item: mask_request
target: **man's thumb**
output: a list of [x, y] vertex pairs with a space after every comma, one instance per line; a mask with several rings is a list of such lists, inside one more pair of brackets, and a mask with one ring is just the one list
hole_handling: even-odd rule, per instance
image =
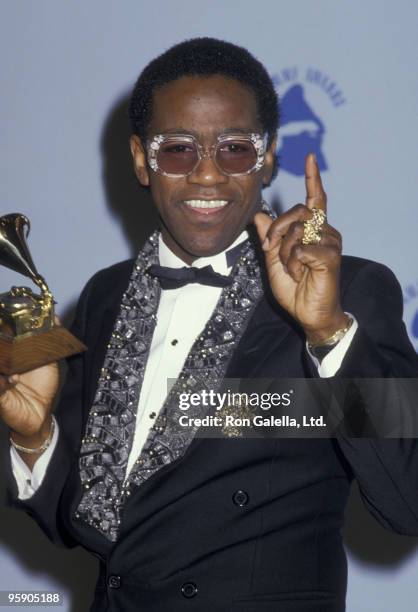
[[268, 215], [262, 212], [258, 212], [254, 217], [253, 222], [256, 227], [258, 235], [260, 239], [262, 246], [266, 238], [267, 233], [273, 221]]

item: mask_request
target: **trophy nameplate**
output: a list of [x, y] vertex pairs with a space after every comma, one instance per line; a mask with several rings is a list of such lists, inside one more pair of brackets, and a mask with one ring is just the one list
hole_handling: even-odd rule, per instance
[[39, 287], [41, 293], [37, 294], [27, 287], [12, 287], [9, 292], [0, 294], [0, 374], [6, 375], [19, 374], [86, 350], [85, 346], [67, 330], [54, 322], [54, 299], [44, 279], [37, 271], [26, 243], [30, 228], [29, 220], [23, 214], [13, 213], [0, 217], [0, 264], [29, 278]]

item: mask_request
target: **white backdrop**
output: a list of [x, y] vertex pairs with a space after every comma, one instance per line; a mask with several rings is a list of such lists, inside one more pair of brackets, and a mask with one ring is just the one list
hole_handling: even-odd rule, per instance
[[[57, 311], [66, 319], [85, 281], [98, 269], [133, 254], [152, 221], [151, 203], [136, 184], [129, 163], [126, 103], [128, 92], [145, 63], [174, 43], [189, 37], [208, 34], [247, 46], [270, 70], [283, 101], [282, 170], [267, 196], [285, 209], [304, 198], [303, 178], [299, 174], [298, 160], [305, 146], [318, 151], [329, 198], [329, 218], [344, 236], [344, 251], [386, 263], [396, 272], [405, 294], [405, 318], [411, 338], [418, 349], [418, 276], [416, 234], [416, 215], [418, 73], [416, 62], [418, 55], [418, 5], [412, 1], [367, 0], [360, 2], [273, 0], [199, 3], [195, 0], [111, 1], [4, 0], [0, 5], [1, 124], [0, 213], [21, 211], [32, 220], [30, 246], [39, 270], [45, 275], [58, 302]], [[414, 610], [418, 575], [418, 540], [386, 533], [362, 510], [355, 493], [350, 503], [346, 537], [349, 566], [348, 611], [387, 612]], [[0, 590], [58, 590], [65, 596], [64, 611], [88, 609], [97, 566], [83, 551], [60, 551], [51, 546], [29, 519], [5, 508], [0, 508]], [[23, 279], [1, 269], [1, 291]]]

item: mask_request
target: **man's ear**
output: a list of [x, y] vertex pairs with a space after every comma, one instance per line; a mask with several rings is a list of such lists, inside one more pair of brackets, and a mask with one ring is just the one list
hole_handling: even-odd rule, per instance
[[276, 155], [277, 139], [277, 135], [273, 140], [271, 144], [268, 148], [265, 154], [264, 168], [263, 173], [263, 185], [268, 186], [272, 180], [272, 176], [276, 161], [275, 162]]
[[149, 186], [149, 173], [147, 165], [146, 154], [142, 143], [140, 138], [136, 135], [132, 135], [130, 138], [130, 147], [133, 160], [134, 167], [135, 173], [141, 185], [145, 186]]

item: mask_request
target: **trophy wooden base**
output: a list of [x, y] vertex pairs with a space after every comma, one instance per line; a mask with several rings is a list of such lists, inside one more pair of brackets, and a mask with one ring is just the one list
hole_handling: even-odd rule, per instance
[[83, 344], [65, 328], [60, 326], [56, 326], [45, 332], [34, 333], [31, 335], [19, 337], [8, 337], [4, 335], [0, 335], [0, 374], [7, 375], [19, 374], [42, 366], [68, 356], [82, 352], [87, 349]]

